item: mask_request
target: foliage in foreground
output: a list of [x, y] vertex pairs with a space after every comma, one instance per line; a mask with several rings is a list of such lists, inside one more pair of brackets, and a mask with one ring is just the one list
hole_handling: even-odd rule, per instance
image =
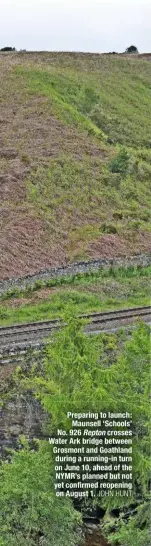
[[32, 452], [25, 443], [24, 449], [19, 452], [14, 452], [11, 464], [7, 462], [3, 462], [0, 468], [0, 546], [24, 546], [28, 544], [28, 546], [69, 546], [76, 546], [79, 536], [78, 528], [81, 520], [79, 514], [74, 510], [70, 501], [62, 499], [60, 500], [55, 496], [53, 480], [53, 463], [49, 444], [40, 443], [40, 449]]
[[73, 412], [84, 411], [99, 411], [128, 412], [133, 414], [133, 460], [134, 480], [141, 482], [141, 490], [145, 492], [148, 481], [149, 459], [149, 425], [150, 407], [149, 403], [150, 381], [150, 360], [149, 356], [150, 350], [149, 327], [140, 322], [129, 339], [125, 343], [112, 362], [112, 350], [115, 343], [114, 336], [101, 335], [97, 336], [86, 336], [83, 332], [83, 327], [79, 318], [72, 316], [73, 310], [69, 308], [64, 317], [67, 325], [55, 334], [46, 350], [42, 374], [34, 367], [29, 380], [24, 379], [24, 383], [32, 388], [44, 408], [51, 416], [51, 426], [52, 430], [60, 426], [67, 426], [66, 413], [72, 409]]
[[[125, 521], [121, 517], [120, 521], [116, 520], [115, 529], [117, 523], [117, 528], [113, 533], [109, 535], [110, 544], [114, 545], [129, 546], [134, 546], [135, 543], [138, 546], [150, 546], [150, 504], [148, 498], [148, 502], [144, 502], [144, 504], [140, 506], [138, 510], [134, 516]], [[104, 528], [105, 530], [105, 525]]]
[[[148, 497], [149, 467], [150, 452], [149, 441], [149, 422], [150, 408], [149, 404], [150, 378], [149, 337], [149, 327], [140, 322], [131, 336], [118, 351], [112, 351], [115, 344], [115, 336], [108, 335], [90, 336], [84, 335], [81, 323], [78, 318], [72, 316], [72, 309], [68, 309], [68, 315], [64, 317], [68, 325], [56, 333], [46, 351], [45, 359], [41, 371], [35, 364], [28, 378], [24, 378], [22, 370], [18, 369], [16, 379], [27, 389], [32, 388], [36, 396], [50, 416], [50, 422], [49, 431], [56, 433], [56, 429], [62, 426], [68, 428], [69, 424], [66, 418], [67, 411], [77, 412], [82, 411], [105, 411], [122, 412], [129, 411], [133, 416], [133, 495], [130, 499], [123, 497], [107, 497], [102, 500], [102, 505], [109, 511], [116, 507], [123, 508], [123, 515], [127, 509], [131, 513], [130, 504], [144, 506], [140, 515], [128, 519], [126, 524], [124, 517], [119, 519], [114, 536], [109, 527], [108, 530], [109, 541], [122, 546], [131, 546], [135, 543], [140, 546], [148, 546], [148, 521], [147, 517], [142, 518], [144, 507]], [[52, 508], [52, 518], [55, 517], [57, 506], [61, 506], [61, 510], [65, 510], [66, 504], [54, 504]], [[47, 466], [41, 458], [40, 470]], [[31, 453], [31, 459], [38, 456]], [[55, 545], [60, 546], [60, 542], [56, 540]], [[43, 511], [41, 500], [39, 509]], [[31, 468], [28, 461], [29, 475]], [[46, 529], [50, 526], [45, 521]], [[46, 502], [46, 519], [48, 515]], [[111, 360], [114, 353], [114, 362]], [[32, 471], [35, 472], [35, 464]], [[31, 541], [31, 545], [37, 543]], [[49, 541], [42, 544], [49, 544]]]

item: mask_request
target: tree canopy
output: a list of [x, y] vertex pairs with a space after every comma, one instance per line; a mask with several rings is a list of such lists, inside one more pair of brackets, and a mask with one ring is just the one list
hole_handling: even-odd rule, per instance
[[138, 53], [138, 50], [136, 46], [132, 45], [130, 46], [126, 49], [126, 53]]
[[35, 451], [30, 449], [27, 442], [23, 440], [24, 447], [21, 451], [13, 453], [11, 464], [4, 460], [0, 467], [0, 546], [33, 546], [37, 545], [46, 546], [75, 546], [79, 537], [78, 527], [81, 522], [80, 516], [74, 509], [70, 500], [58, 499], [55, 495], [53, 480], [53, 464], [51, 450], [49, 444], [44, 442], [40, 442], [38, 450], [38, 444]]

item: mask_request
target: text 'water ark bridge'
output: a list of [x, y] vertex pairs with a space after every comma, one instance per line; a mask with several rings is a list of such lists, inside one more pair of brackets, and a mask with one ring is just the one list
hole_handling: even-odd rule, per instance
[[[65, 324], [61, 319], [55, 319], [53, 320], [49, 320], [38, 322], [14, 325], [6, 327], [0, 327], [0, 364], [7, 364], [6, 357], [3, 361], [4, 356], [16, 354], [21, 351], [25, 351], [31, 347], [36, 347], [44, 345], [48, 340], [51, 334]], [[142, 307], [123, 309], [117, 311], [99, 312], [82, 315], [79, 317], [91, 321], [84, 328], [85, 333], [96, 334], [100, 332], [114, 331], [119, 328], [136, 322], [138, 319], [150, 324], [151, 318], [151, 306], [145, 306], [147, 307]]]

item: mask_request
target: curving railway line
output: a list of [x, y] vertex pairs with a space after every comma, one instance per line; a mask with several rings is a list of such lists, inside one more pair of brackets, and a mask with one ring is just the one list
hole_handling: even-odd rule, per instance
[[[25, 350], [30, 347], [42, 346], [47, 342], [53, 332], [66, 324], [60, 319], [55, 319], [53, 320], [49, 320], [38, 322], [19, 324], [6, 327], [0, 327], [0, 358], [5, 354], [14, 354], [20, 351]], [[151, 306], [144, 307], [138, 307], [114, 311], [91, 313], [79, 316], [83, 318], [90, 322], [85, 326], [85, 333], [98, 333], [102, 331], [114, 331], [120, 327], [133, 323], [138, 319], [142, 320], [148, 323], [151, 323]]]

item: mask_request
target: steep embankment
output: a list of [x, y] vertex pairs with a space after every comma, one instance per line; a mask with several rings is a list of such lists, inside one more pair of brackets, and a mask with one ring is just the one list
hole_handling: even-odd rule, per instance
[[0, 54], [0, 70], [1, 78], [0, 101], [1, 110], [0, 117], [1, 134], [0, 141], [0, 228], [1, 232], [0, 245], [0, 279], [16, 277], [37, 272], [48, 267], [60, 265], [83, 259], [123, 256], [148, 251], [150, 247], [149, 226], [150, 215], [149, 202], [149, 183], [151, 174], [151, 64], [144, 58], [139, 57], [105, 56], [91, 54], [39, 53]]

